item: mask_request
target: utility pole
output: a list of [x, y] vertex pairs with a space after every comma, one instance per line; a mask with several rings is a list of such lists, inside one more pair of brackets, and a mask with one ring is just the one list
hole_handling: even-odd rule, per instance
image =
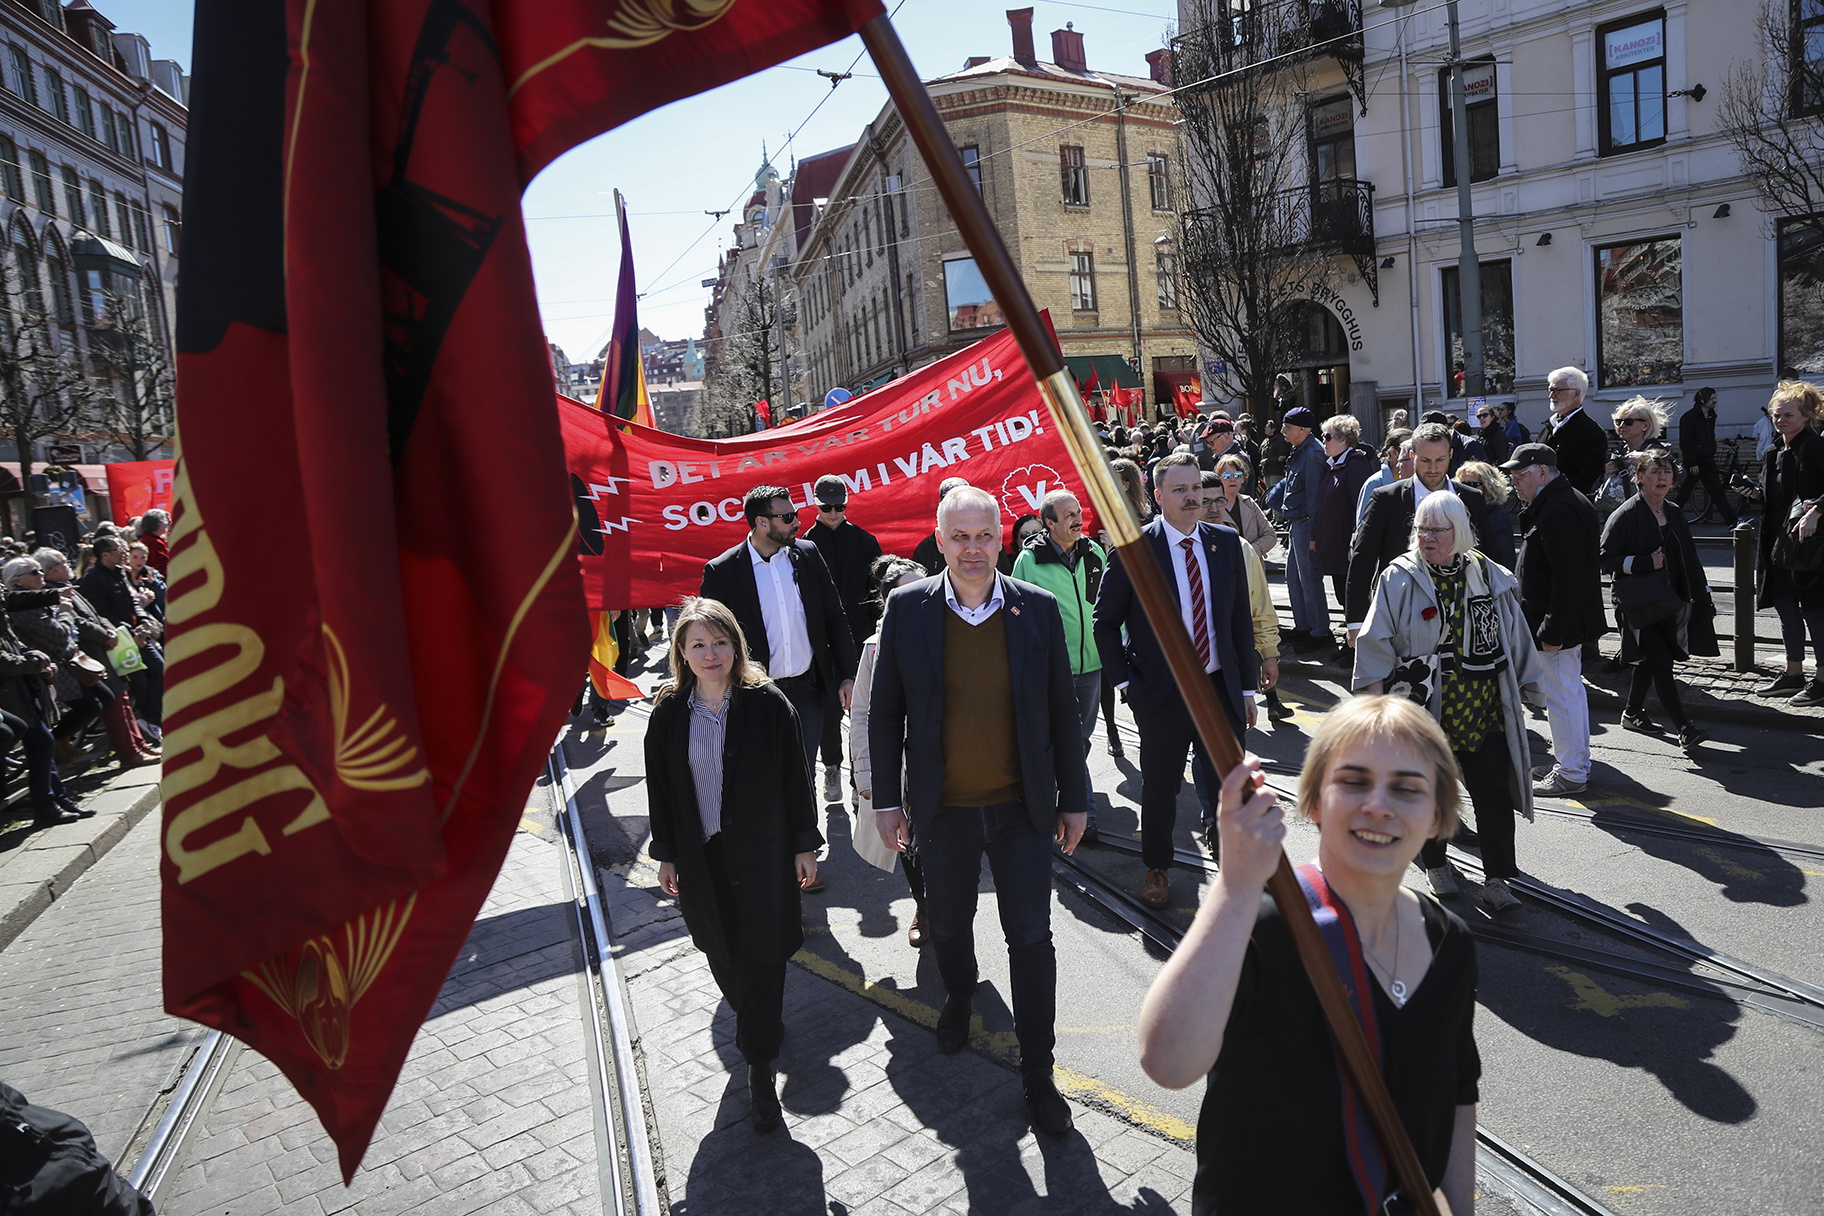
[[[1446, 8], [1451, 66], [1451, 107], [1453, 135], [1453, 162], [1458, 196], [1459, 226], [1458, 297], [1464, 368], [1464, 393], [1467, 398], [1485, 394], [1484, 350], [1479, 265], [1475, 242], [1465, 75], [1460, 42], [1458, 0], [1447, 0]], [[1415, 0], [1379, 0], [1382, 8], [1408, 7]], [[1445, 395], [1448, 399], [1451, 369], [1447, 369]], [[1415, 365], [1415, 386], [1423, 379]]]
[[[788, 418], [791, 406], [791, 392], [789, 376], [789, 361], [786, 347], [785, 306], [781, 272], [785, 264], [785, 255], [774, 255], [771, 270], [773, 282], [774, 306], [778, 338], [780, 374], [779, 401], [771, 403], [772, 414], [775, 419]], [[774, 425], [784, 425], [780, 422]]]
[[1447, 11], [1452, 77], [1453, 158], [1458, 196], [1460, 253], [1458, 266], [1459, 308], [1464, 356], [1464, 397], [1482, 396], [1485, 390], [1484, 351], [1479, 266], [1475, 243], [1465, 79], [1459, 35], [1458, 0], [1449, 0]]
[[1135, 235], [1129, 171], [1125, 118], [1125, 96], [1119, 86], [1113, 86], [1116, 107], [1117, 127], [1117, 156], [1119, 163], [1119, 183], [1124, 225], [1125, 250], [1128, 272], [1127, 278], [1134, 363], [1143, 368], [1142, 339], [1138, 269], [1136, 262]]

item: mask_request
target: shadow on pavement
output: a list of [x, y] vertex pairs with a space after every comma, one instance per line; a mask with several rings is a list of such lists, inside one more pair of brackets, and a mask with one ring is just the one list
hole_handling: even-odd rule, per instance
[[[1659, 1081], [1671, 1097], [1698, 1116], [1718, 1123], [1739, 1124], [1755, 1116], [1757, 1100], [1725, 1069], [1711, 1061], [1718, 1048], [1733, 1038], [1743, 1010], [1722, 990], [1692, 976], [1711, 996], [1685, 991], [1658, 990], [1643, 982], [1608, 974], [1597, 969], [1479, 942], [1481, 960], [1477, 1000], [1485, 1010], [1529, 1038], [1554, 1050], [1644, 1071]], [[1690, 936], [1676, 921], [1644, 905], [1634, 904], [1629, 909], [1663, 933]], [[1655, 959], [1661, 966], [1676, 965], [1664, 959]]]
[[476, 921], [428, 1018], [434, 1019], [452, 1011], [580, 970], [582, 961], [576, 945], [572, 904], [561, 902], [505, 912]]

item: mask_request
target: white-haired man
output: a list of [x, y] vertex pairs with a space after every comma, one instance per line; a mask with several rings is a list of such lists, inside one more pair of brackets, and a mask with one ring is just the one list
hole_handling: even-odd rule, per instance
[[1604, 473], [1608, 458], [1608, 437], [1602, 426], [1582, 409], [1590, 378], [1580, 368], [1568, 366], [1554, 370], [1548, 377], [1548, 391], [1552, 413], [1539, 440], [1551, 447], [1557, 456], [1557, 472], [1585, 497], [1592, 496]]
[[946, 567], [942, 573], [899, 588], [889, 599], [880, 629], [869, 721], [876, 828], [889, 848], [902, 850], [915, 838], [925, 880], [929, 943], [947, 996], [935, 1029], [939, 1051], [953, 1055], [967, 1045], [978, 971], [973, 932], [983, 858], [988, 858], [1008, 950], [1011, 994], [1025, 1097], [1034, 1126], [1052, 1136], [1069, 1132], [1072, 1112], [1053, 1081], [1057, 965], [1050, 925], [1052, 840], [1073, 852], [1086, 826], [1087, 765], [1062, 616], [1051, 592], [997, 573], [1002, 528], [999, 504], [986, 491], [966, 485], [953, 488], [938, 505], [936, 537]]

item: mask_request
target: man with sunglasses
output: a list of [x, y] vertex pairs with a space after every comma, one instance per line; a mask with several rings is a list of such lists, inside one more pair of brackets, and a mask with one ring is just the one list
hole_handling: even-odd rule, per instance
[[[817, 479], [812, 493], [818, 516], [805, 537], [817, 547], [827, 566], [848, 621], [857, 655], [876, 624], [870, 571], [883, 552], [877, 538], [847, 518], [847, 486], [840, 476], [826, 474]], [[826, 703], [820, 748], [825, 774], [824, 797], [826, 802], [840, 801], [844, 797], [840, 777], [843, 749], [841, 734], [843, 707], [831, 700]]]
[[762, 484], [750, 490], [743, 501], [749, 536], [705, 565], [699, 594], [726, 604], [740, 624], [750, 656], [761, 665], [798, 712], [808, 778], [815, 778], [816, 755], [823, 731], [826, 698], [832, 693], [846, 711], [859, 656], [849, 622], [831, 575], [816, 544], [795, 538], [800, 522], [787, 489]]
[[1552, 371], [1548, 377], [1548, 391], [1552, 413], [1539, 440], [1554, 450], [1558, 473], [1586, 498], [1593, 497], [1608, 463], [1608, 439], [1604, 427], [1583, 410], [1584, 397], [1589, 387], [1588, 375], [1578, 368], [1567, 366]]

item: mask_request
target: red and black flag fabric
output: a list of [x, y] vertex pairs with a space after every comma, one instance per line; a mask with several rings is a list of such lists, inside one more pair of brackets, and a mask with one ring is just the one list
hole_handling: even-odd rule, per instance
[[602, 412], [651, 428], [654, 424], [641, 356], [637, 303], [638, 299], [630, 237], [624, 200], [617, 189], [614, 194], [621, 251], [613, 327], [597, 405]]
[[174, 498], [161, 861], [166, 1008], [238, 1036], [272, 1060], [316, 1109], [352, 1177], [411, 1044], [497, 872], [535, 776], [584, 674], [591, 643], [577, 566], [579, 544], [518, 200], [526, 181], [565, 149], [645, 111], [841, 38], [881, 11], [875, 0], [198, 0], [185, 207], [185, 266], [179, 304], [179, 456]]

